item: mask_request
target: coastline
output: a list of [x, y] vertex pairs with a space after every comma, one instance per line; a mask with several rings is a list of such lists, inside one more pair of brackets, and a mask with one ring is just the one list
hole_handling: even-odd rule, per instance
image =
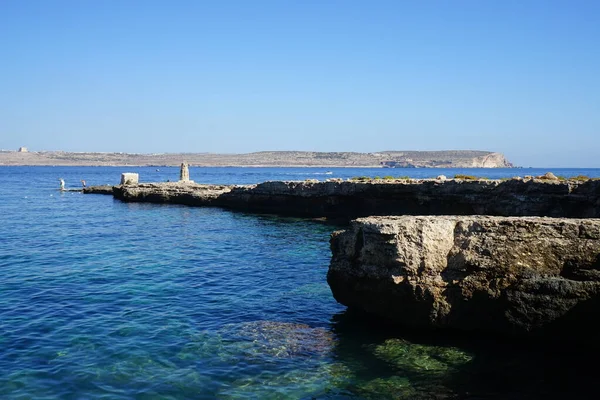
[[[388, 170], [402, 169], [404, 168], [394, 168], [384, 167], [380, 165], [337, 165], [325, 164], [321, 165], [275, 164], [248, 165], [242, 164], [238, 165], [232, 164], [233, 165], [189, 164], [190, 167], [213, 168], [364, 168]], [[0, 163], [0, 167], [121, 167], [125, 168], [130, 167], [137, 168], [147, 167], [164, 168], [168, 167], [172, 168], [179, 167], [181, 164], [92, 164], [83, 163], [79, 164], [4, 164]], [[445, 168], [450, 169], [456, 167], [417, 167], [412, 169], [428, 169]], [[478, 169], [478, 167], [463, 167], [466, 168]], [[506, 167], [516, 169], [519, 167]]]
[[240, 154], [184, 153], [146, 154], [74, 152], [50, 151], [46, 152], [10, 151], [0, 151], [0, 165], [37, 166], [111, 166], [132, 167], [151, 166], [149, 167], [179, 166], [183, 161], [194, 167], [302, 167], [329, 168], [380, 168], [384, 169], [405, 168], [509, 168], [514, 166], [501, 153], [471, 150], [436, 151], [396, 151], [369, 153], [343, 152], [272, 151]]
[[[129, 203], [173, 204], [200, 207], [215, 207], [237, 212], [329, 220], [347, 228], [332, 233], [330, 244], [332, 256], [327, 279], [335, 299], [341, 304], [399, 326], [421, 329], [487, 333], [507, 337], [524, 337], [591, 344], [591, 337], [580, 337], [570, 326], [583, 327], [596, 312], [596, 302], [600, 293], [600, 274], [596, 265], [600, 255], [600, 206], [597, 195], [600, 191], [600, 179], [562, 180], [549, 173], [543, 176], [503, 180], [435, 179], [409, 179], [358, 181], [269, 181], [253, 185], [209, 185], [189, 181], [150, 183], [127, 183], [111, 187], [90, 187], [83, 193], [112, 195], [115, 199]], [[495, 323], [478, 323], [493, 314]], [[548, 293], [552, 294], [553, 302], [543, 300]]]

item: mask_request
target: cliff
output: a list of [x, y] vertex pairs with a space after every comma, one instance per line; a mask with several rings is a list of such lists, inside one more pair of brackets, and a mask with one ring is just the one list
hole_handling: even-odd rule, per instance
[[424, 151], [420, 152], [412, 151], [406, 152], [385, 152], [379, 153], [385, 160], [381, 161], [381, 165], [389, 167], [418, 168], [446, 168], [510, 168], [514, 165], [507, 160], [502, 153], [493, 152], [495, 153], [480, 151]]
[[595, 321], [600, 315], [600, 220], [535, 218], [475, 217], [445, 216], [430, 216], [367, 217], [353, 222], [348, 230], [334, 233], [331, 239], [332, 259], [328, 274], [328, 282], [336, 299], [342, 304], [374, 314], [404, 326], [419, 328], [438, 328], [517, 335], [534, 335], [578, 341], [589, 340], [598, 336]]

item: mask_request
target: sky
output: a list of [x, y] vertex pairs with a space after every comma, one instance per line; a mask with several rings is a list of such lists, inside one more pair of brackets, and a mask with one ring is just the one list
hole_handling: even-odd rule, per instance
[[472, 0], [363, 0], [195, 1], [173, 0], [0, 0], [0, 149], [14, 150], [23, 145], [33, 151], [50, 150], [151, 153], [181, 152], [243, 153], [266, 150], [338, 151], [433, 150], [465, 149], [499, 151], [516, 165], [542, 167], [600, 167], [600, 1]]

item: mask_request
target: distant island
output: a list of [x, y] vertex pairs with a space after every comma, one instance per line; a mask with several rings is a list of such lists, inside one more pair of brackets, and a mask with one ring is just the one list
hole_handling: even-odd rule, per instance
[[250, 167], [254, 166], [311, 167], [372, 167], [395, 168], [507, 168], [514, 167], [501, 153], [484, 151], [464, 150], [434, 151], [386, 151], [369, 153], [347, 152], [268, 151], [242, 154], [188, 153], [173, 153], [151, 154], [83, 152], [44, 151], [35, 152], [23, 147], [16, 151], [0, 151], [0, 165], [55, 166], [177, 166], [184, 160], [193, 166], [235, 166]]

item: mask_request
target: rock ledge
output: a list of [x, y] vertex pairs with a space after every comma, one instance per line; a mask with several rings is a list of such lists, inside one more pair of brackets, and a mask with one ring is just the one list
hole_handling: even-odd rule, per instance
[[378, 315], [401, 325], [419, 328], [446, 328], [470, 331], [485, 331], [503, 334], [559, 336], [577, 340], [595, 335], [596, 320], [599, 315], [600, 273], [600, 219], [570, 219], [527, 217], [453, 216], [395, 216], [362, 218], [352, 222], [348, 230], [333, 233], [331, 239], [332, 259], [328, 274], [328, 282], [337, 301], [347, 306]]

